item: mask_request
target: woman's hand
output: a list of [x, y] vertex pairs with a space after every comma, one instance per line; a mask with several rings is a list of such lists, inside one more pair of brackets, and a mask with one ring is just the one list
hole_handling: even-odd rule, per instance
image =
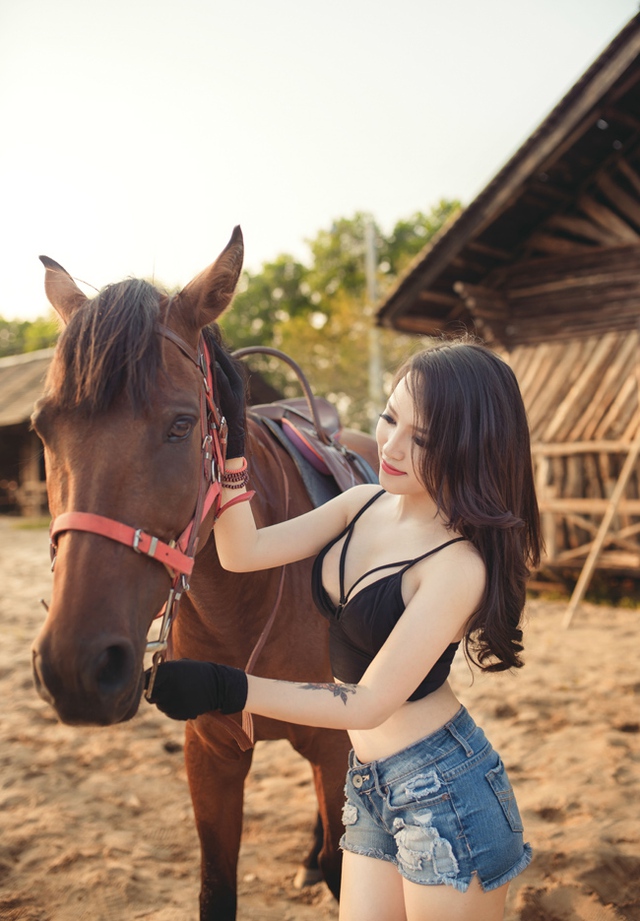
[[221, 344], [215, 343], [214, 350], [216, 366], [215, 382], [217, 391], [215, 395], [228, 426], [227, 459], [244, 456], [245, 444], [246, 386], [245, 380], [234, 361]]
[[[247, 696], [247, 678], [245, 672], [239, 669], [218, 664], [187, 659], [165, 662], [158, 666], [150, 702], [156, 704], [160, 710], [173, 719], [180, 720], [194, 719], [199, 715], [216, 710], [226, 714], [239, 712], [244, 709]], [[151, 669], [145, 671], [145, 689], [149, 684]]]

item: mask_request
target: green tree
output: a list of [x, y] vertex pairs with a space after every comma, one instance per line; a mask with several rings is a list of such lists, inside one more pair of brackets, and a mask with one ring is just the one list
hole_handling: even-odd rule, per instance
[[[244, 275], [242, 288], [222, 324], [228, 339], [235, 348], [250, 344], [273, 346], [291, 355], [304, 369], [315, 392], [335, 401], [345, 424], [366, 429], [371, 413], [368, 388], [369, 338], [373, 320], [371, 305], [367, 305], [365, 258], [367, 224], [373, 221], [370, 215], [359, 211], [351, 218], [341, 218], [307, 242], [312, 256], [308, 267], [287, 256], [280, 256], [274, 263], [265, 263], [260, 273]], [[380, 297], [390, 290], [400, 274], [440, 229], [460, 208], [458, 201], [440, 201], [430, 212], [418, 212], [398, 222], [388, 236], [373, 222], [378, 264], [377, 287]], [[381, 329], [378, 334], [383, 358], [383, 379], [387, 387], [398, 364], [412, 351], [421, 347], [422, 340]], [[295, 379], [285, 366], [273, 359], [251, 359], [251, 366], [265, 375], [271, 384], [289, 396], [298, 391]]]
[[32, 321], [26, 320], [6, 320], [0, 316], [0, 357], [34, 351], [50, 347], [56, 344], [59, 333], [59, 324], [53, 312], [47, 317], [40, 317]]

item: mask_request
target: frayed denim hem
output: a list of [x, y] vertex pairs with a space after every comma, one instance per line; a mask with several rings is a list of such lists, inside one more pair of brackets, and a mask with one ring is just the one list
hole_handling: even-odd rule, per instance
[[344, 837], [340, 839], [339, 846], [341, 850], [346, 851], [363, 856], [370, 857], [374, 859], [384, 860], [392, 863], [397, 866], [397, 861], [394, 857], [377, 848], [368, 848], [349, 845], [345, 844]]
[[[467, 891], [471, 883], [471, 879], [464, 879], [444, 876], [436, 881], [430, 882], [411, 877], [404, 869], [400, 867], [396, 858], [379, 849], [346, 845], [343, 836], [339, 843], [340, 849], [364, 856], [387, 861], [395, 865], [399, 873], [410, 882], [419, 885], [447, 885], [462, 893]], [[483, 881], [478, 878], [483, 892], [488, 892], [508, 883], [525, 870], [532, 860], [533, 852], [529, 843], [525, 843], [522, 857], [510, 870], [498, 877], [488, 881]]]
[[480, 880], [483, 891], [488, 892], [498, 888], [514, 879], [518, 875], [525, 870], [532, 860], [533, 854], [532, 849], [529, 843], [525, 843], [522, 857], [519, 860], [511, 869], [499, 877], [486, 881]]

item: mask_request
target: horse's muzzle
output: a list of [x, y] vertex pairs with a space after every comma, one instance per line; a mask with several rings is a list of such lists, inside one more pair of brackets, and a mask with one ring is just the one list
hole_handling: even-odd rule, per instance
[[107, 642], [103, 641], [96, 647], [87, 650], [75, 668], [71, 668], [71, 663], [67, 658], [62, 664], [58, 663], [46, 636], [37, 639], [34, 645], [32, 662], [35, 685], [40, 696], [53, 706], [62, 722], [73, 725], [109, 725], [131, 719], [137, 711], [143, 687], [143, 675], [131, 642], [124, 638], [112, 639]]

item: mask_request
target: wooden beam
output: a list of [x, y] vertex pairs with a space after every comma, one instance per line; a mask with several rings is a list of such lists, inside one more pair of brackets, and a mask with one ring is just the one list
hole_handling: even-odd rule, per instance
[[419, 301], [430, 302], [446, 306], [457, 306], [459, 303], [459, 298], [453, 294], [448, 294], [430, 289], [425, 289], [419, 293]]
[[640, 426], [636, 437], [630, 449], [613, 492], [609, 501], [597, 534], [575, 587], [562, 623], [563, 628], [568, 628], [589, 584], [605, 539], [615, 515], [621, 505], [622, 496], [640, 455]]
[[530, 285], [508, 288], [507, 295], [509, 300], [523, 299], [531, 297], [546, 296], [556, 293], [560, 294], [569, 293], [576, 289], [577, 296], [584, 297], [584, 293], [581, 289], [587, 287], [592, 288], [597, 286], [610, 287], [616, 283], [636, 285], [640, 294], [640, 274], [631, 270], [623, 274], [619, 277], [618, 273], [602, 273], [590, 275], [583, 275], [575, 276], [571, 275], [551, 281]]
[[536, 231], [527, 242], [527, 247], [530, 252], [540, 252], [556, 256], [561, 255], [570, 255], [592, 250], [593, 246], [585, 242], [580, 242], [562, 237], [558, 237], [542, 231]]
[[545, 223], [544, 227], [554, 230], [561, 230], [584, 238], [605, 246], [609, 244], [614, 244], [618, 242], [618, 238], [613, 234], [599, 225], [583, 217], [565, 214], [557, 214], [549, 218]]
[[513, 259], [513, 253], [494, 247], [487, 245], [476, 240], [472, 240], [467, 244], [466, 248], [484, 255], [486, 255], [501, 261], [507, 261]]
[[[608, 509], [610, 500], [605, 498], [551, 498], [549, 499], [540, 499], [538, 503], [540, 511], [551, 512], [559, 514], [576, 512], [580, 514], [592, 514], [603, 515]], [[618, 504], [619, 513], [635, 516], [640, 515], [640, 499], [621, 499]]]
[[617, 167], [629, 182], [638, 194], [640, 194], [640, 177], [626, 160], [621, 157], [617, 162]]
[[609, 175], [602, 173], [597, 177], [596, 182], [600, 189], [607, 198], [627, 219], [631, 220], [636, 227], [640, 227], [640, 202], [620, 188]]
[[588, 453], [627, 453], [629, 449], [629, 442], [602, 440], [598, 441], [587, 441], [544, 443], [539, 442], [532, 444], [531, 448], [533, 455], [554, 456], [570, 456], [575, 454]]
[[639, 242], [640, 240], [638, 233], [616, 214], [608, 208], [597, 201], [588, 194], [583, 193], [577, 201], [577, 205], [581, 210], [595, 221], [617, 236], [620, 241], [627, 242]]

